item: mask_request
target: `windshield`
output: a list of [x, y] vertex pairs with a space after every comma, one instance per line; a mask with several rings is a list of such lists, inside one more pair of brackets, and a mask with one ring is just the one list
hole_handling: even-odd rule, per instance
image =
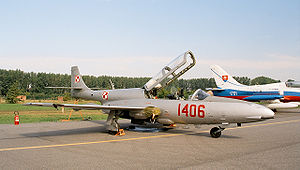
[[191, 98], [191, 100], [203, 100], [209, 96], [211, 96], [209, 94], [200, 89], [199, 89], [195, 91]]
[[192, 67], [195, 65], [195, 59], [193, 55], [190, 51], [189, 51], [179, 56], [173, 60], [168, 64], [159, 72], [147, 82], [144, 86], [144, 88], [148, 91], [150, 91], [155, 88], [155, 89], [159, 89], [169, 84], [174, 80], [179, 77]]
[[286, 86], [292, 88], [300, 88], [300, 81], [293, 81], [289, 82], [286, 82]]

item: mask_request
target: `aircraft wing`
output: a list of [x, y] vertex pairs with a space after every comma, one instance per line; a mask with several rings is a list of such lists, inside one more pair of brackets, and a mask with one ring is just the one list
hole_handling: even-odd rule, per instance
[[146, 106], [142, 107], [138, 106], [109, 106], [105, 105], [89, 104], [65, 104], [47, 103], [26, 103], [25, 106], [36, 106], [53, 107], [55, 108], [60, 107], [67, 107], [71, 108], [75, 110], [99, 110], [103, 109], [112, 110], [134, 110], [138, 111], [139, 110], [143, 110], [147, 108], [148, 107], [155, 107], [153, 106]]

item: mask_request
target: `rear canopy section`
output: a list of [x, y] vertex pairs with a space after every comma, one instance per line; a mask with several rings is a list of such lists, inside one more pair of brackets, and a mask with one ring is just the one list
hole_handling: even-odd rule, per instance
[[164, 67], [163, 67], [161, 71], [159, 72], [153, 77], [144, 85], [144, 89], [150, 94], [153, 94], [153, 92], [165, 87], [170, 84], [194, 66], [196, 63], [195, 57], [191, 51], [188, 51], [183, 54], [179, 56], [172, 61]]

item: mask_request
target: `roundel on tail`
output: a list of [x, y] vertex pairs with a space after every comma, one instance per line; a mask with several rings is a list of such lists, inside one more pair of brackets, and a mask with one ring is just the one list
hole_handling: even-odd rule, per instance
[[76, 75], [75, 77], [75, 81], [76, 83], [80, 82], [80, 78], [79, 75]]
[[223, 75], [222, 78], [223, 81], [226, 82], [228, 81], [228, 75]]

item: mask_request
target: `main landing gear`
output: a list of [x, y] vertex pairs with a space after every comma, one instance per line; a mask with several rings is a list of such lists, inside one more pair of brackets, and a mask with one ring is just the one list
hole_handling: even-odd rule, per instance
[[123, 129], [120, 129], [120, 126], [118, 122], [117, 122], [119, 118], [119, 116], [115, 111], [111, 111], [108, 116], [106, 123], [106, 131], [107, 129], [109, 133], [117, 136], [121, 136], [125, 135], [125, 133]]
[[219, 126], [220, 127], [215, 127], [210, 130], [210, 133], [211, 137], [215, 138], [219, 138], [221, 136], [221, 132], [226, 128], [223, 128]]

